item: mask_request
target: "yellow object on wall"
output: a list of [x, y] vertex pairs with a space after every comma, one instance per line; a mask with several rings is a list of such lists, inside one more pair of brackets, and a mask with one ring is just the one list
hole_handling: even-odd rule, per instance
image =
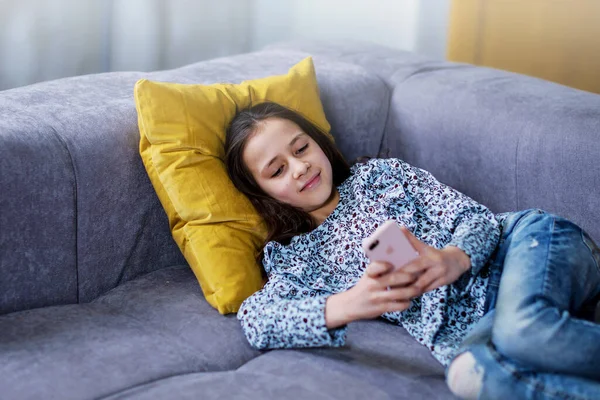
[[600, 93], [600, 20], [600, 0], [454, 0], [451, 8], [447, 58], [451, 61], [464, 62], [507, 70], [541, 78], [595, 93]]
[[246, 81], [239, 84], [220, 84], [208, 85], [153, 82], [143, 79], [136, 83], [134, 91], [140, 134], [140, 154], [151, 181], [168, 216], [173, 237], [196, 276], [207, 301], [222, 314], [237, 312], [242, 302], [263, 286], [260, 269], [255, 260], [255, 256], [266, 237], [264, 223], [246, 197], [236, 190], [228, 177], [224, 161], [224, 146], [226, 129], [239, 110], [267, 101], [275, 102], [298, 112], [316, 125], [323, 131], [329, 133], [330, 126], [324, 114], [312, 58], [308, 57], [291, 68], [287, 74]]

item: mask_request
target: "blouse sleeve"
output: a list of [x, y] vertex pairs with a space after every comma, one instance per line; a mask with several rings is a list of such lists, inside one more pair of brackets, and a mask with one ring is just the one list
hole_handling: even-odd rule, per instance
[[284, 274], [272, 274], [264, 287], [243, 302], [237, 316], [240, 321], [245, 335], [251, 346], [259, 350], [266, 349], [311, 347], [321, 347], [326, 346], [339, 347], [345, 345], [347, 325], [333, 329], [328, 329], [326, 325], [325, 314], [326, 301], [330, 294], [323, 294], [313, 289], [309, 289], [302, 286], [301, 282], [292, 276], [288, 277]]
[[404, 194], [412, 200], [416, 209], [432, 221], [441, 229], [447, 230], [452, 234], [450, 242], [445, 246], [455, 246], [464, 251], [470, 258], [472, 275], [477, 275], [493, 252], [498, 242], [500, 235], [499, 224], [491, 211], [466, 195], [440, 182], [430, 173], [398, 159], [388, 159], [382, 160], [382, 179], [394, 179], [397, 183], [401, 182]]

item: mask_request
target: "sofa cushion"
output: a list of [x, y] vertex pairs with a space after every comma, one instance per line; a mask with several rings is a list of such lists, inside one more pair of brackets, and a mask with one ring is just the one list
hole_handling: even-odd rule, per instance
[[[2, 259], [2, 265], [32, 284], [26, 291], [10, 286], [5, 293], [21, 296], [7, 299], [12, 304], [5, 311], [48, 305], [90, 301], [105, 292], [144, 273], [186, 262], [171, 236], [167, 217], [148, 178], [139, 154], [139, 135], [133, 92], [134, 83], [141, 78], [166, 82], [211, 84], [217, 82], [235, 82], [284, 73], [293, 65], [307, 56], [304, 52], [263, 51], [204, 61], [173, 70], [150, 72], [117, 72], [71, 77], [0, 92], [0, 108], [7, 116], [0, 126], [0, 141], [13, 135], [28, 149], [28, 159], [38, 160], [37, 167], [47, 169], [50, 175], [39, 181], [33, 178], [12, 179], [20, 172], [12, 170], [22, 163], [15, 152], [6, 157], [0, 174], [11, 179], [11, 195], [22, 194], [2, 201], [31, 205], [19, 214], [0, 214], [7, 227], [19, 220], [19, 226], [38, 226], [40, 209], [56, 233], [46, 237], [47, 244], [34, 250], [29, 243], [36, 243], [40, 230], [25, 230], [21, 239], [8, 232], [0, 238], [32, 249], [33, 253], [17, 251]], [[359, 66], [320, 57], [314, 59], [324, 110], [332, 127], [331, 131], [342, 153], [350, 160], [361, 155], [376, 155], [383, 135], [390, 94], [384, 82]], [[47, 185], [54, 197], [44, 197], [41, 202], [32, 195], [40, 190], [38, 183]], [[36, 131], [50, 146], [32, 147], [29, 138]], [[61, 255], [47, 257], [59, 242], [67, 248]], [[54, 205], [70, 206], [70, 216]], [[42, 299], [38, 295], [46, 291], [49, 295]], [[33, 267], [38, 262], [44, 273]], [[62, 176], [56, 168], [65, 168]], [[65, 233], [72, 237], [64, 241]]]
[[425, 68], [427, 69], [447, 63], [411, 52], [365, 42], [350, 40], [325, 42], [321, 41], [301, 39], [300, 40], [280, 42], [267, 45], [265, 49], [278, 52], [290, 51], [294, 52], [301, 51], [316, 57], [341, 61], [351, 64], [358, 65], [387, 81], [392, 77], [399, 79], [405, 79]]
[[[12, 262], [19, 275], [35, 275], [35, 279], [28, 278], [32, 286], [18, 285], [28, 296], [41, 300], [44, 292], [53, 291], [58, 294], [47, 299], [45, 303], [21, 301], [19, 309], [89, 301], [116, 286], [144, 273], [172, 265], [186, 262], [171, 237], [166, 216], [151, 186], [137, 150], [139, 140], [132, 91], [135, 80], [142, 78], [142, 73], [116, 72], [67, 78], [0, 92], [0, 110], [5, 105], [15, 107], [14, 112], [7, 112], [6, 126], [0, 126], [0, 149], [5, 149], [5, 132], [16, 131], [28, 154], [13, 152], [14, 157], [21, 157], [21, 161], [15, 162], [5, 156], [6, 167], [2, 166], [2, 173], [18, 176], [19, 164], [30, 163], [42, 169], [44, 173], [31, 172], [27, 177], [15, 180], [15, 191], [22, 195], [12, 197], [19, 205], [20, 213], [11, 213], [10, 218], [19, 218], [22, 224], [35, 228], [23, 232], [32, 236], [12, 237], [31, 249], [30, 253], [15, 250], [11, 257], [2, 257], [1, 262]], [[60, 254], [44, 258], [44, 263], [38, 266], [36, 258], [60, 249]], [[35, 239], [42, 231], [47, 232], [46, 239], [49, 243]], [[57, 173], [58, 163], [65, 170], [62, 176]], [[48, 190], [53, 196], [39, 196]], [[34, 250], [32, 243], [40, 244]], [[43, 227], [36, 225], [45, 220]], [[68, 219], [63, 218], [69, 209]], [[71, 238], [65, 239], [66, 232]]]
[[340, 348], [324, 348], [269, 351], [249, 361], [235, 371], [194, 374], [175, 376], [141, 385], [115, 394], [103, 400], [144, 400], [168, 398], [195, 399], [200, 395], [204, 399], [388, 399], [454, 399], [445, 384], [443, 368], [429, 353], [426, 348], [420, 345], [402, 328], [381, 320], [355, 322], [349, 325], [347, 346]]
[[101, 397], [140, 384], [174, 375], [203, 371], [222, 371], [235, 369], [260, 353], [249, 346], [234, 316], [223, 316], [214, 310], [204, 299], [193, 274], [186, 265], [153, 272], [119, 286], [92, 303], [49, 307], [12, 313], [0, 317], [0, 392], [3, 398], [18, 399], [46, 398], [49, 393], [57, 399], [89, 399]]
[[34, 116], [13, 103], [0, 96], [0, 198], [0, 314], [32, 308], [58, 304], [77, 303], [76, 238], [75, 178], [69, 153], [60, 136], [48, 124], [36, 120]]
[[595, 241], [600, 241], [600, 166], [597, 155], [600, 151], [600, 96], [539, 79], [495, 69], [472, 66], [459, 66], [449, 63], [448, 67], [431, 70], [417, 74], [406, 80], [393, 78], [394, 91], [391, 110], [382, 149], [434, 174], [438, 179], [484, 204], [495, 213], [533, 208], [540, 208], [567, 218], [579, 224]]
[[537, 78], [495, 69], [422, 57], [412, 53], [364, 43], [323, 43], [307, 40], [274, 44], [266, 47], [272, 51], [302, 51], [315, 57], [332, 58], [359, 65], [383, 79], [394, 91], [380, 156], [399, 157], [414, 165], [432, 172], [438, 179], [466, 194], [497, 212], [534, 208], [540, 208], [572, 220], [585, 229], [596, 242], [600, 242], [600, 195], [600, 170], [596, 155], [600, 152], [600, 96]]
[[[333, 351], [328, 349], [297, 351], [292, 350], [276, 351], [252, 360], [236, 371], [179, 375], [135, 387], [102, 399], [105, 400], [150, 400], [171, 398], [194, 400], [200, 398], [208, 400], [287, 399], [319, 399], [328, 400], [351, 399], [387, 400], [396, 399], [428, 399], [432, 400], [455, 399], [444, 383], [443, 372], [423, 361], [383, 354], [381, 350], [372, 352], [362, 347], [362, 343], [356, 343], [353, 349]], [[405, 350], [414, 351], [414, 343], [409, 343]], [[377, 321], [376, 326], [383, 323]]]
[[[344, 386], [343, 393], [351, 389], [361, 392], [379, 387], [378, 393], [384, 393], [393, 398], [421, 394], [445, 399], [448, 393], [443, 381], [443, 368], [431, 355], [428, 349], [418, 343], [401, 327], [382, 320], [360, 321], [349, 325], [347, 344], [344, 348], [322, 348], [295, 350], [257, 351], [248, 344], [234, 315], [222, 316], [206, 302], [191, 270], [186, 266], [175, 266], [150, 273], [121, 285], [88, 304], [57, 306], [11, 313], [0, 317], [0, 393], [11, 399], [43, 398], [49, 393], [60, 399], [91, 399], [122, 393], [116, 398], [165, 398], [164, 393], [180, 393], [182, 398], [201, 395], [205, 398], [232, 398], [259, 385], [254, 398], [272, 398], [271, 394], [289, 390], [295, 393], [323, 392], [333, 398], [339, 398], [335, 390]], [[229, 371], [240, 376], [239, 381], [217, 371]], [[191, 375], [200, 372], [211, 373]]]

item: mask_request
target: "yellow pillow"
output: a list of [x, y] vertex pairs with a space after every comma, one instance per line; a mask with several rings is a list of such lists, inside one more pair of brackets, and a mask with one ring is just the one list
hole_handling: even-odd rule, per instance
[[272, 101], [298, 112], [328, 134], [330, 126], [324, 114], [312, 59], [308, 57], [291, 68], [287, 74], [242, 82], [238, 84], [218, 84], [208, 85], [155, 82], [142, 79], [136, 83], [134, 91], [140, 134], [140, 154], [151, 181], [168, 216], [172, 235], [197, 278], [207, 301], [222, 314], [237, 312], [242, 302], [264, 285], [254, 256], [266, 237], [266, 230], [263, 222], [247, 198], [235, 189], [228, 177], [224, 161], [225, 132], [237, 111], [267, 101]]

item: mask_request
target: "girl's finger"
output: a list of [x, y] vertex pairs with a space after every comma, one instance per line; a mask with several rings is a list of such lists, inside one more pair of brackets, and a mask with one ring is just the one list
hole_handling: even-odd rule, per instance
[[400, 270], [394, 271], [380, 278], [379, 279], [382, 286], [386, 287], [403, 286], [412, 283], [416, 280], [417, 276], [416, 274], [411, 274], [404, 271], [401, 268]]
[[429, 265], [427, 261], [424, 257], [417, 257], [417, 258], [412, 261], [411, 261], [400, 268], [401, 271], [411, 274], [418, 274], [422, 272], [423, 270], [427, 269], [428, 265]]
[[403, 311], [409, 308], [411, 303], [410, 301], [397, 301], [393, 302], [390, 302], [385, 305], [385, 311], [383, 312], [392, 312]]
[[400, 229], [405, 235], [408, 240], [414, 248], [418, 253], [422, 254], [424, 250], [426, 250], [427, 246], [424, 242], [420, 241], [409, 229], [403, 226]]
[[438, 288], [447, 284], [447, 283], [444, 278], [445, 277], [440, 277], [430, 284], [423, 292], [428, 292]]
[[427, 270], [413, 285], [421, 289], [423, 293], [426, 291], [425, 288], [429, 287], [433, 282], [440, 278], [440, 269], [433, 267]]
[[420, 296], [421, 292], [417, 287], [411, 286], [399, 288], [392, 288], [388, 291], [381, 292], [381, 297], [382, 301], [387, 302], [391, 302], [398, 301], [403, 302], [412, 300], [414, 298]]
[[369, 265], [366, 270], [367, 274], [372, 278], [376, 278], [392, 269], [392, 265], [388, 263], [375, 261], [370, 264]]

